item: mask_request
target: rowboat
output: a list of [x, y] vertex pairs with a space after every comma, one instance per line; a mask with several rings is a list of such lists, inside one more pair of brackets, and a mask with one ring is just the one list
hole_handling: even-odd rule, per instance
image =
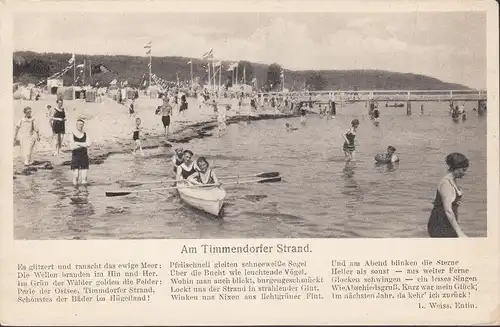
[[223, 188], [219, 187], [190, 187], [185, 184], [178, 183], [177, 187], [180, 197], [184, 202], [190, 206], [215, 216], [219, 216], [224, 200], [226, 196], [226, 192]]

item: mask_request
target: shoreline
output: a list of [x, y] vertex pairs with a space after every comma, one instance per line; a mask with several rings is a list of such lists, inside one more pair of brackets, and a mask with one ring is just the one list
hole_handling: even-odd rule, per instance
[[[213, 136], [210, 132], [218, 127], [217, 119], [212, 119], [188, 123], [188, 124], [180, 126], [177, 130], [169, 133], [168, 143], [163, 140], [164, 136], [162, 133], [148, 133], [148, 139], [152, 144], [143, 144], [143, 150], [150, 149], [167, 148], [171, 148], [176, 144], [182, 144], [187, 143], [194, 139], [200, 139]], [[62, 156], [66, 157], [72, 151], [66, 149], [61, 151], [61, 157], [56, 158], [51, 155], [51, 151], [44, 150], [34, 153], [35, 160], [33, 166], [25, 167], [14, 158], [13, 169], [13, 180], [18, 176], [31, 176], [39, 170], [52, 170], [56, 166], [69, 166], [72, 160], [62, 160]], [[103, 164], [106, 159], [112, 155], [119, 154], [130, 153], [133, 141], [128, 139], [120, 138], [118, 143], [114, 141], [114, 145], [101, 145], [90, 147], [91, 154], [89, 157], [90, 165], [96, 165]], [[282, 119], [297, 117], [300, 115], [289, 113], [257, 113], [253, 114], [241, 114], [228, 117], [226, 123], [228, 125], [238, 123], [244, 121], [252, 121]], [[124, 144], [123, 141], [130, 141], [130, 146]]]

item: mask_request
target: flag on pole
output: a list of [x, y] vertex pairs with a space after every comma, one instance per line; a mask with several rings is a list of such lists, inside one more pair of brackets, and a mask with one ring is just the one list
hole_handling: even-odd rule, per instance
[[211, 59], [213, 58], [213, 48], [210, 49], [210, 50], [202, 55], [202, 60]]
[[146, 53], [147, 55], [151, 55], [151, 49], [149, 49]]
[[192, 61], [191, 60], [186, 63], [188, 64], [192, 64]]
[[252, 83], [255, 83], [257, 80], [255, 77], [252, 79]]
[[83, 62], [82, 64], [77, 65], [76, 68], [83, 68], [84, 66]]
[[152, 45], [152, 41], [149, 41], [144, 47], [144, 48], [151, 49]]
[[115, 79], [109, 83], [111, 84], [109, 85], [116, 85], [117, 84], [117, 80]]
[[71, 58], [69, 59], [68, 63], [71, 64], [75, 61], [75, 54], [73, 53]]
[[232, 71], [233, 70], [237, 67], [238, 67], [238, 63], [234, 63], [230, 65], [228, 71]]
[[284, 78], [284, 70], [282, 69], [280, 74], [280, 78]]
[[149, 68], [151, 68], [151, 62], [149, 62], [148, 65]]

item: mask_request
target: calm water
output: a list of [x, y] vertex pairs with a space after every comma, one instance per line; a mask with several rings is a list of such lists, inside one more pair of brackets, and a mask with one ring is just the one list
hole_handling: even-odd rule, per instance
[[[467, 121], [455, 125], [447, 112], [447, 104], [426, 104], [425, 116], [420, 114], [419, 105], [414, 105], [414, 116], [406, 117], [404, 108], [385, 108], [381, 106], [380, 127], [373, 126], [367, 117], [364, 103], [340, 108], [335, 119], [327, 121], [311, 114], [303, 127], [297, 119], [252, 122], [229, 125], [227, 134], [221, 138], [205, 138], [182, 145], [199, 155], [206, 155], [217, 169], [219, 176], [279, 171], [284, 178], [281, 183], [228, 186], [223, 219], [214, 219], [185, 205], [174, 192], [145, 193], [121, 197], [105, 198], [104, 191], [119, 187], [115, 182], [121, 180], [152, 180], [173, 175], [170, 161], [171, 153], [164, 149], [150, 150], [147, 158], [135, 158], [130, 155], [113, 155], [102, 164], [90, 167], [89, 204], [71, 204], [69, 199], [72, 189], [70, 185], [71, 174], [68, 166], [59, 166], [51, 171], [40, 171], [35, 175], [18, 177], [14, 182], [15, 238], [22, 239], [103, 239], [154, 238], [209, 238], [346, 237], [427, 237], [426, 226], [438, 183], [446, 172], [445, 156], [454, 150], [466, 154], [472, 162], [467, 175], [458, 183], [465, 194], [459, 211], [460, 223], [468, 236], [486, 236], [486, 118], [475, 115], [469, 106]], [[343, 158], [341, 133], [345, 132], [354, 117], [361, 120], [357, 138], [357, 162], [347, 170]], [[373, 156], [389, 145], [395, 146], [402, 162], [391, 169], [374, 166]], [[289, 133], [284, 128], [287, 121], [300, 129]]]

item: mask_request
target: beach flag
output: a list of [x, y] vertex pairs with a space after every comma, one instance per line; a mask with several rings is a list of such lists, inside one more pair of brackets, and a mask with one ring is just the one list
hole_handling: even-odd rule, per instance
[[255, 77], [252, 79], [252, 83], [255, 83], [257, 80]]
[[281, 70], [280, 77], [280, 78], [284, 78], [284, 70]]
[[152, 41], [149, 41], [144, 47], [144, 48], [151, 49], [152, 45]]
[[151, 49], [149, 49], [146, 53], [147, 55], [151, 55]]
[[233, 70], [237, 67], [238, 67], [238, 63], [234, 63], [230, 65], [228, 71], [232, 71]]
[[202, 60], [211, 59], [213, 58], [213, 48], [210, 49], [210, 50], [202, 55]]
[[75, 55], [73, 52], [72, 56], [68, 62], [69, 64], [73, 64], [73, 63], [75, 60]]
[[82, 64], [77, 65], [76, 68], [83, 68], [84, 66], [83, 62]]
[[188, 64], [192, 64], [192, 61], [191, 60], [186, 63]]
[[116, 85], [117, 84], [117, 80], [115, 79], [111, 81], [110, 84], [111, 85]]
[[149, 68], [151, 68], [151, 62], [149, 62], [148, 65]]

